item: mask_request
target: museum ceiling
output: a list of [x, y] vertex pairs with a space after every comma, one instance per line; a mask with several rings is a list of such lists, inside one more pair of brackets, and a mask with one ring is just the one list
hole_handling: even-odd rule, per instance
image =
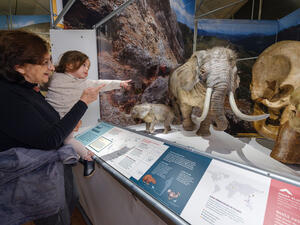
[[[202, 15], [218, 8], [231, 4], [235, 4], [233, 5], [225, 8], [207, 16], [202, 17], [204, 18], [230, 18], [234, 14], [234, 18], [249, 19], [251, 16], [252, 0], [246, 0], [239, 2], [239, 0], [197, 0], [196, 4], [197, 8], [196, 16]], [[42, 15], [49, 14], [50, 11], [49, 6], [49, 0], [0, 0], [0, 15]], [[282, 17], [290, 13], [300, 7], [300, 0], [263, 0], [262, 19], [277, 19]], [[254, 19], [257, 18], [257, 14], [259, 2], [259, 0], [255, 0], [255, 8]], [[240, 2], [237, 4], [234, 3]]]

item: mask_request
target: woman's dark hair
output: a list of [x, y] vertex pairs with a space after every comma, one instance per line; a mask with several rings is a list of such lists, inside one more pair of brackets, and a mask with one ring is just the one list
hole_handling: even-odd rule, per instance
[[65, 73], [66, 71], [67, 65], [72, 65], [73, 67], [71, 72], [73, 72], [79, 69], [85, 62], [88, 58], [88, 56], [83, 53], [79, 51], [74, 50], [72, 51], [68, 51], [63, 54], [59, 62], [58, 66], [56, 66], [55, 70], [56, 72]]
[[24, 82], [24, 77], [19, 73], [15, 70], [15, 66], [18, 65], [22, 66], [27, 63], [32, 64], [41, 64], [43, 60], [44, 55], [49, 51], [50, 47], [47, 41], [43, 39], [37, 35], [33, 33], [28, 32], [19, 30], [14, 30], [10, 31], [0, 31], [0, 78], [5, 79], [12, 82]]

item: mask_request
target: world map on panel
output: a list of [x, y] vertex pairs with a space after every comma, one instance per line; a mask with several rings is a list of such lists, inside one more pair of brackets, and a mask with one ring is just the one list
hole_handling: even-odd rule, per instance
[[233, 176], [222, 172], [208, 171], [214, 184], [214, 189], [213, 193], [224, 192], [226, 193], [227, 198], [232, 199], [230, 198], [234, 198], [237, 194], [243, 197], [243, 201], [246, 207], [247, 207], [252, 210], [252, 199], [256, 197], [256, 195], [261, 194], [263, 194], [263, 191], [259, 190], [248, 184], [246, 184], [236, 181], [238, 180], [233, 179]]

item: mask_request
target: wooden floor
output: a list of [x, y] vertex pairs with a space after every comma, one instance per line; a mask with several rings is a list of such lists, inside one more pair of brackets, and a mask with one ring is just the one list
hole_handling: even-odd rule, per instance
[[[83, 217], [80, 212], [76, 207], [72, 215], [72, 225], [87, 225], [84, 220]], [[27, 222], [29, 223], [22, 224], [25, 225], [36, 225], [32, 222]]]

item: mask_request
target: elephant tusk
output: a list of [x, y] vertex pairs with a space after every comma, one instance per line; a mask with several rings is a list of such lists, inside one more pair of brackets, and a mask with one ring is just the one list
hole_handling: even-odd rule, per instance
[[201, 123], [207, 116], [209, 109], [210, 105], [210, 101], [212, 93], [212, 88], [207, 88], [205, 98], [204, 105], [201, 117], [196, 117], [196, 121], [199, 123]]
[[235, 115], [244, 120], [249, 121], [253, 121], [262, 120], [267, 118], [271, 115], [268, 114], [265, 114], [252, 116], [244, 114], [239, 110], [237, 106], [235, 101], [233, 92], [231, 90], [229, 93], [229, 100], [231, 108]]

